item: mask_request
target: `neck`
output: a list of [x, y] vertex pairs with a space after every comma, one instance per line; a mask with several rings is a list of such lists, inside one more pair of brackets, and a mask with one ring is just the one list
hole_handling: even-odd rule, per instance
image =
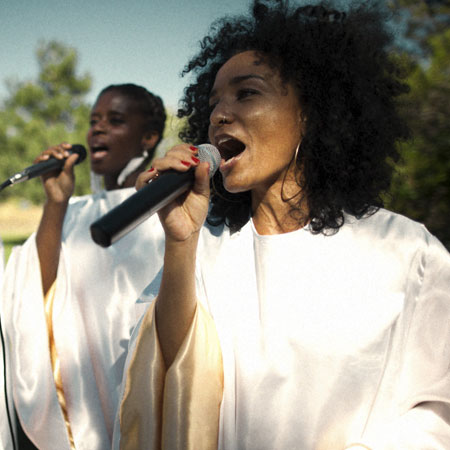
[[149, 160], [145, 160], [136, 170], [128, 175], [125, 180], [123, 184], [120, 186], [116, 183], [120, 173], [116, 174], [108, 174], [104, 175], [104, 185], [106, 190], [111, 190], [131, 187], [135, 186], [138, 176], [145, 168], [148, 161]]
[[260, 235], [280, 234], [294, 231], [306, 225], [308, 212], [306, 201], [301, 195], [300, 188], [294, 179], [289, 180], [285, 179], [283, 182], [275, 184], [268, 189], [263, 191], [252, 191], [252, 219], [256, 230]]

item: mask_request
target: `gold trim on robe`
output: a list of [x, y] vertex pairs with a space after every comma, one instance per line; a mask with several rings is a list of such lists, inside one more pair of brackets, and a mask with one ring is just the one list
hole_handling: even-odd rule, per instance
[[152, 450], [217, 450], [220, 409], [223, 392], [223, 369], [221, 349], [215, 325], [209, 313], [199, 304], [186, 337], [172, 365], [166, 370], [159, 344], [155, 322], [153, 301], [143, 320], [137, 339], [135, 351], [128, 370], [120, 413], [121, 438], [120, 449], [133, 450], [143, 449]]
[[56, 288], [56, 279], [48, 291], [44, 298], [44, 305], [49, 341], [49, 346], [52, 369], [57, 393], [58, 401], [60, 405], [66, 426], [71, 449], [75, 450], [74, 440], [68, 416], [66, 399], [65, 398], [60, 371], [60, 361], [58, 357], [53, 332], [53, 324], [52, 320], [53, 312], [53, 306]]

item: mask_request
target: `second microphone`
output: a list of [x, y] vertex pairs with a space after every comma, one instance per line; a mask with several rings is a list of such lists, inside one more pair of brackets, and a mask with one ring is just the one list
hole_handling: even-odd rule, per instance
[[[168, 204], [191, 187], [194, 181], [194, 168], [184, 172], [169, 170], [164, 172], [157, 178], [93, 223], [90, 228], [91, 235], [94, 242], [103, 247], [107, 247], [121, 238], [141, 223], [151, 215]], [[220, 166], [221, 157], [219, 152], [213, 145], [203, 144], [198, 147], [198, 158], [203, 162], [208, 162], [210, 167], [210, 179]]]

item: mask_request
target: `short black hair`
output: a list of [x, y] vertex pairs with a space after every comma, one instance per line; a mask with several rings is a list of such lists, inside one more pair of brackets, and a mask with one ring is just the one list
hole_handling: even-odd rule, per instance
[[[383, 205], [382, 195], [389, 187], [393, 169], [391, 162], [399, 159], [396, 141], [407, 138], [409, 133], [405, 122], [398, 113], [396, 96], [409, 91], [403, 79], [405, 75], [398, 58], [391, 51], [393, 39], [387, 28], [387, 12], [375, 3], [352, 5], [345, 11], [338, 11], [327, 1], [314, 6], [291, 6], [287, 0], [254, 0], [249, 15], [223, 18], [213, 23], [209, 34], [201, 42], [201, 50], [185, 67], [183, 74], [194, 73], [194, 80], [185, 90], [178, 114], [179, 118], [188, 117], [187, 124], [180, 134], [182, 140], [196, 144], [207, 142], [210, 110], [208, 100], [217, 72], [228, 59], [239, 52], [251, 50], [264, 56], [264, 60], [278, 70], [283, 81], [291, 83], [298, 89], [299, 100], [306, 123], [296, 164], [302, 177], [297, 177], [301, 191], [296, 210], [299, 222], [310, 222], [313, 231], [320, 232], [339, 229], [344, 224], [344, 212], [360, 218], [374, 212]], [[250, 192], [231, 194], [224, 190], [220, 172], [213, 177], [212, 205], [208, 221], [215, 224], [225, 223], [233, 230], [239, 229], [250, 218]], [[300, 213], [305, 201], [307, 206], [307, 217]]]

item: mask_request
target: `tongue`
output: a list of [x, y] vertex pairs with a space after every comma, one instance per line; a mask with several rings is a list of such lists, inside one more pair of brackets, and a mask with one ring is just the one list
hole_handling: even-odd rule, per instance
[[245, 145], [239, 141], [235, 140], [230, 140], [223, 144], [220, 148], [221, 153], [222, 157], [226, 160], [228, 160], [238, 155], [244, 151], [245, 149]]
[[107, 155], [108, 152], [105, 150], [98, 150], [100, 151], [96, 151], [91, 154], [91, 159], [94, 160], [99, 160], [103, 158]]

